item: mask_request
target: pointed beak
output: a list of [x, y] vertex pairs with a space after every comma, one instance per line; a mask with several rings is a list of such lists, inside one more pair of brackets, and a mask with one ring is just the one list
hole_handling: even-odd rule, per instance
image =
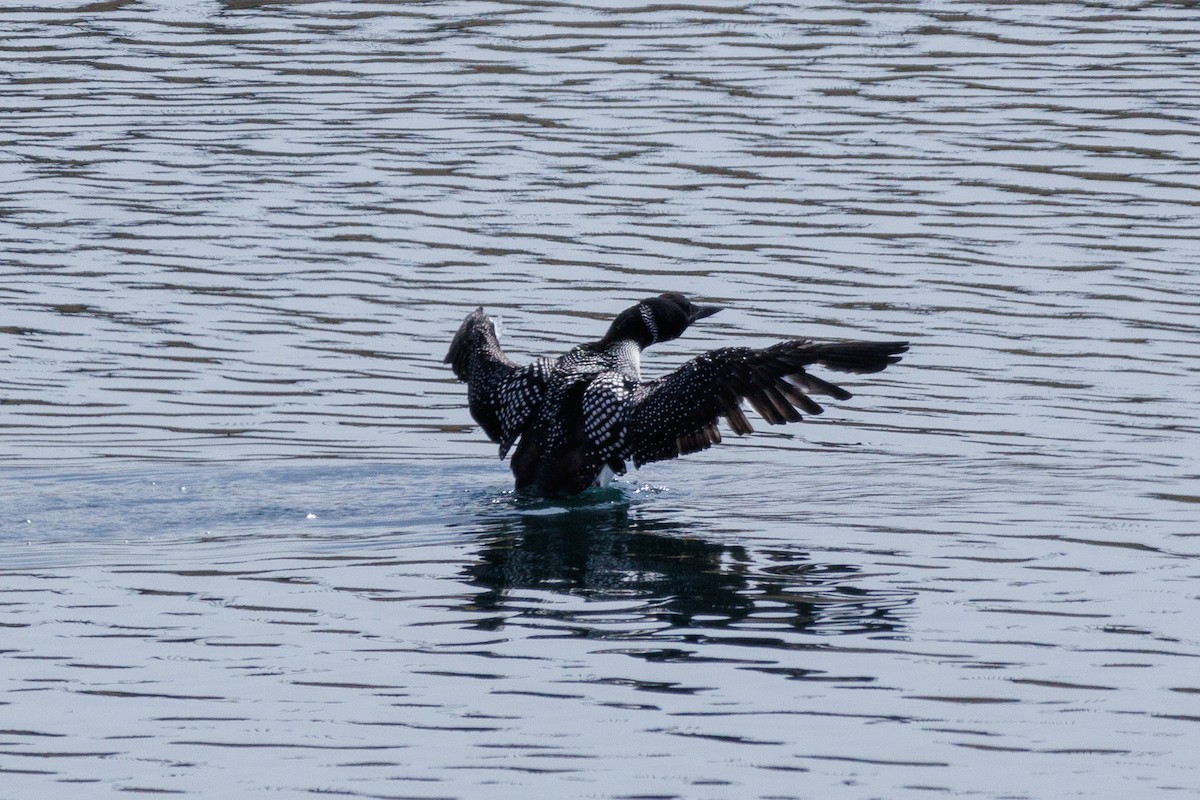
[[724, 309], [722, 306], [693, 306], [690, 318], [690, 322], [694, 322], [700, 319], [708, 317]]

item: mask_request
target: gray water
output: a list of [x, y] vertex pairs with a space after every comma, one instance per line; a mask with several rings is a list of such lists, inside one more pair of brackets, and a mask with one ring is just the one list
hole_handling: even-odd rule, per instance
[[[1196, 403], [1200, 381], [1200, 13], [1189, 2], [704, 4], [115, 2], [4, 6], [0, 18], [0, 797], [92, 798], [125, 792], [220, 797], [1140, 798], [1200, 795], [1200, 541]], [[647, 355], [646, 372], [660, 375], [703, 349], [799, 336], [912, 340], [902, 365], [843, 382], [856, 396], [815, 418], [632, 473], [607, 490], [565, 504], [520, 500], [441, 358], [462, 317], [477, 304], [504, 318], [508, 352], [522, 361], [601, 334], [609, 317], [643, 296], [673, 289], [730, 308]]]

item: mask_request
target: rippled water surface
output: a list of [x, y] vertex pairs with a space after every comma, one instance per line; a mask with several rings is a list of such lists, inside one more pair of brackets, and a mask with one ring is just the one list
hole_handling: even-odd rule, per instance
[[[1196, 403], [1200, 381], [1200, 17], [1190, 2], [700, 4], [115, 2], [3, 6], [0, 23], [0, 797], [94, 797], [126, 792], [221, 797], [1132, 798], [1200, 795], [1200, 541]], [[651, 376], [706, 348], [799, 337], [910, 339], [913, 349], [897, 368], [844, 382], [856, 396], [812, 420], [655, 465], [569, 504], [520, 500], [441, 358], [464, 313], [479, 304], [504, 317], [508, 351], [521, 361], [600, 334], [613, 314], [645, 295], [669, 289], [730, 307], [647, 357]]]

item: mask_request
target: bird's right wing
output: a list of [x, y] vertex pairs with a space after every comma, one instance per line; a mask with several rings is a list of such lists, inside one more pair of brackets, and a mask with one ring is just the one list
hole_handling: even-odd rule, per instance
[[520, 366], [509, 359], [500, 347], [493, 322], [479, 307], [467, 317], [457, 333], [444, 361], [451, 365], [456, 376], [468, 384], [469, 407], [471, 414], [491, 440], [500, 444], [500, 458], [504, 457], [515, 440], [521, 435], [532, 414], [540, 404], [546, 388], [548, 371], [552, 362], [548, 359], [540, 359], [526, 366]]
[[808, 373], [804, 367], [819, 364], [840, 372], [875, 373], [900, 360], [899, 354], [908, 349], [905, 342], [814, 343], [807, 340], [789, 340], [764, 349], [726, 348], [709, 352], [691, 360], [666, 377], [640, 386], [632, 394], [626, 421], [624, 456], [633, 459], [635, 466], [676, 457], [708, 448], [722, 440], [716, 423], [723, 416], [736, 434], [747, 434], [753, 430], [740, 405], [743, 398], [771, 425], [802, 420], [800, 409], [809, 414], [821, 414], [824, 409], [806, 393], [822, 394], [841, 400], [850, 398], [850, 392]]

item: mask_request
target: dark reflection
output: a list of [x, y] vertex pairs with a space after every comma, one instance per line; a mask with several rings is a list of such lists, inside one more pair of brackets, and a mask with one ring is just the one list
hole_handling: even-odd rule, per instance
[[[753, 550], [704, 538], [698, 528], [641, 513], [626, 500], [561, 507], [523, 507], [496, 523], [476, 561], [465, 569], [470, 582], [485, 589], [472, 602], [474, 610], [523, 612], [580, 622], [595, 615], [632, 617], [628, 626], [619, 625], [588, 633], [601, 638], [627, 638], [630, 628], [654, 623], [653, 628], [737, 628], [752, 631], [835, 633], [890, 633], [903, 627], [897, 612], [911, 601], [907, 592], [869, 590], [858, 585], [858, 567], [842, 564], [817, 564], [800, 550]], [[584, 606], [564, 609], [535, 607], [515, 595], [521, 590], [553, 591], [603, 601], [629, 600], [629, 607], [618, 612], [592, 612]], [[506, 618], [498, 616], [484, 625], [502, 626]]]

